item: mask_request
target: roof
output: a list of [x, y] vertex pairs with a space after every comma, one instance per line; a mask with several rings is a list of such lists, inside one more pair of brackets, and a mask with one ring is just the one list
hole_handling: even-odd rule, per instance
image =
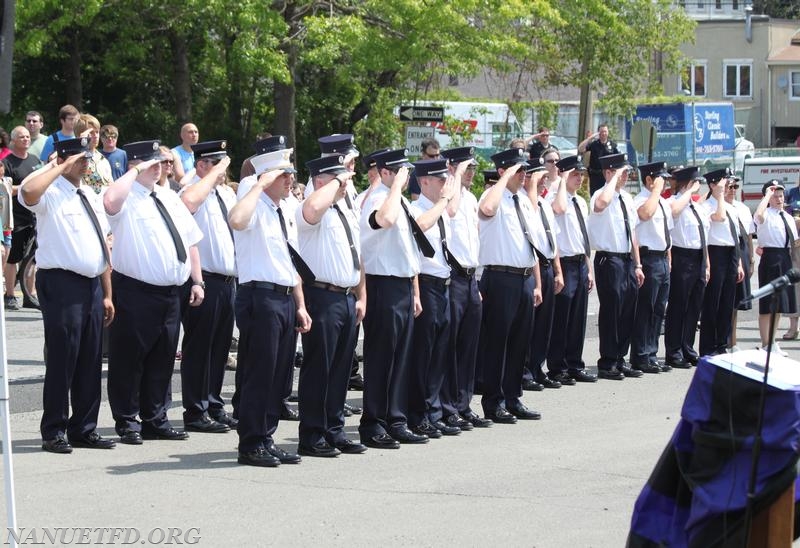
[[778, 50], [776, 52], [769, 56], [767, 60], [768, 64], [800, 64], [800, 30], [797, 30], [792, 37], [788, 46]]

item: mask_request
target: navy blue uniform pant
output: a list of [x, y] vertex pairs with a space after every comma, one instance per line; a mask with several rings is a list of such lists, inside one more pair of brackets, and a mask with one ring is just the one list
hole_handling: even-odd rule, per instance
[[[184, 331], [182, 346], [181, 375], [184, 421], [194, 421], [205, 415], [215, 417], [224, 413], [224, 401], [221, 394], [226, 364], [231, 344], [234, 322], [234, 307], [235, 285], [232, 277], [226, 280], [224, 276], [204, 273], [205, 289], [204, 298], [199, 307], [185, 306], [182, 319]], [[188, 303], [192, 282], [188, 281], [184, 286], [183, 300]]]
[[525, 379], [538, 380], [543, 376], [542, 366], [547, 357], [550, 343], [555, 306], [554, 279], [554, 272], [552, 263], [548, 261], [546, 265], [540, 259], [540, 275], [542, 286], [542, 302], [536, 309], [533, 327], [533, 331], [528, 351], [527, 365], [523, 374]]
[[697, 359], [697, 353], [694, 349], [697, 322], [700, 316], [705, 288], [704, 273], [702, 269], [702, 251], [676, 247], [672, 247], [672, 266], [670, 277], [669, 303], [667, 309], [665, 321], [665, 334], [664, 338], [666, 361], [679, 361]]
[[597, 252], [594, 259], [594, 265], [599, 303], [598, 319], [599, 353], [598, 368], [608, 370], [615, 366], [623, 367], [629, 348], [635, 312], [638, 289], [632, 259], [628, 256], [624, 257]]
[[450, 305], [450, 334], [446, 359], [448, 363], [444, 382], [440, 394], [444, 416], [469, 413], [474, 389], [477, 353], [482, 311], [482, 304], [475, 276], [464, 276], [453, 271], [451, 275], [451, 284], [449, 289]]
[[414, 320], [413, 341], [410, 353], [410, 368], [408, 424], [412, 427], [418, 426], [426, 420], [431, 423], [443, 418], [440, 391], [444, 381], [447, 363], [446, 356], [450, 334], [450, 301], [448, 287], [442, 282], [433, 282], [420, 279], [419, 284], [422, 313]]
[[480, 282], [480, 290], [484, 300], [478, 358], [482, 364], [483, 378], [482, 386], [483, 392], [481, 403], [485, 414], [492, 415], [500, 407], [518, 403], [518, 396], [522, 380], [522, 375], [534, 319], [533, 292], [535, 288], [534, 276], [485, 270]]
[[411, 343], [414, 317], [413, 290], [412, 279], [386, 276], [366, 275], [367, 309], [364, 321], [364, 371], [363, 412], [358, 431], [363, 439], [386, 433], [401, 430], [407, 427], [408, 383], [409, 352]]
[[712, 355], [725, 353], [732, 329], [732, 316], [735, 304], [737, 277], [739, 263], [733, 246], [724, 246], [708, 245], [710, 272], [710, 277], [705, 289], [701, 314], [701, 324], [699, 340], [699, 355]]
[[156, 286], [139, 281], [115, 271], [112, 275], [113, 299], [116, 311], [116, 315], [110, 331], [108, 382], [108, 395], [117, 433], [127, 430], [140, 431], [141, 427], [136, 420], [137, 414], [142, 422], [153, 428], [167, 428], [171, 426], [166, 415], [171, 403], [171, 383], [179, 335], [181, 286]]
[[585, 364], [582, 358], [588, 309], [588, 266], [583, 256], [561, 258], [561, 267], [564, 280], [564, 288], [555, 296], [552, 326], [547, 358], [549, 377], [570, 371], [585, 370]]
[[[102, 301], [103, 297], [100, 278], [88, 278], [67, 270], [53, 269], [40, 269], [37, 274], [36, 285], [42, 312], [45, 342], [48, 351], [43, 391], [43, 413], [40, 427], [42, 439], [47, 440], [66, 434], [70, 438], [82, 438], [95, 430], [101, 398], [101, 334], [104, 311]], [[72, 403], [72, 415], [68, 416], [70, 399]]]
[[656, 363], [659, 343], [658, 342], [665, 313], [670, 284], [670, 276], [668, 260], [664, 254], [653, 253], [640, 251], [645, 279], [643, 285], [639, 288], [634, 325], [632, 334], [630, 360], [632, 364], [641, 366], [651, 363]]
[[239, 438], [239, 452], [248, 452], [272, 444], [272, 436], [277, 428], [283, 403], [284, 382], [287, 368], [292, 367], [290, 359], [294, 352], [296, 308], [293, 296], [277, 292], [271, 289], [241, 285], [237, 291], [235, 302], [235, 314], [240, 333], [237, 370], [241, 370], [237, 411], [239, 422], [237, 429]]
[[356, 323], [355, 297], [352, 293], [348, 295], [306, 285], [304, 291], [306, 308], [313, 321], [311, 331], [302, 335], [304, 361], [299, 373], [298, 399], [300, 416], [299, 431], [299, 445], [310, 447], [324, 440], [332, 444], [345, 440], [343, 411], [355, 347]]

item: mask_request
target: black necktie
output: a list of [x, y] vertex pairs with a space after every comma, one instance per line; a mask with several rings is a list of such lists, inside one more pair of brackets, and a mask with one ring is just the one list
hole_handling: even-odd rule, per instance
[[111, 260], [108, 249], [106, 239], [103, 233], [98, 219], [95, 212], [91, 206], [86, 195], [85, 195], [81, 189], [77, 189], [77, 193], [80, 199], [82, 204], [88, 215], [99, 239], [103, 255], [107, 265], [111, 265]]
[[573, 196], [572, 200], [584, 242], [585, 255], [590, 257], [590, 247], [589, 240], [584, 218], [581, 209], [578, 204], [577, 197]]
[[152, 192], [150, 196], [153, 198], [157, 209], [162, 217], [169, 231], [174, 244], [179, 262], [185, 263], [187, 258], [187, 253], [178, 231], [164, 204], [158, 199], [156, 193]]
[[791, 247], [790, 244], [792, 240], [792, 235], [791, 230], [784, 211], [780, 211], [779, 214], [784, 225], [785, 233], [785, 240], [784, 247], [789, 248]]
[[354, 211], [354, 207], [348, 191], [346, 191], [344, 195], [345, 202], [348, 208], [352, 211]]
[[729, 211], [726, 210], [726, 214], [728, 221], [734, 247], [734, 256], [737, 264], [740, 258], [737, 233], [736, 230], [736, 225]]
[[621, 194], [619, 196], [619, 201], [623, 216], [626, 233], [626, 237], [629, 247], [628, 252], [632, 251], [633, 247], [632, 237], [629, 217], [626, 205]]
[[698, 227], [701, 246], [702, 257], [701, 264], [701, 277], [704, 277], [707, 263], [706, 262], [706, 256], [705, 252], [706, 248], [706, 237], [702, 221], [698, 213], [695, 208], [694, 204], [690, 203], [689, 206], [690, 209], [696, 219], [698, 223]]
[[348, 241], [355, 270], [358, 271], [360, 268], [360, 263], [357, 251], [354, 242], [351, 229], [345, 215], [336, 203], [331, 207], [333, 207], [337, 213], [344, 227]]
[[528, 225], [522, 211], [521, 207], [519, 203], [519, 196], [515, 193], [512, 198], [516, 212], [521, 228], [526, 239], [534, 256], [537, 256], [537, 251], [533, 242], [532, 236], [530, 233]]
[[551, 227], [547, 218], [547, 216], [542, 206], [542, 202], [538, 200], [538, 203], [541, 219], [547, 238], [548, 243], [550, 247], [551, 251], [555, 252], [555, 247], [552, 235]]
[[671, 236], [668, 225], [667, 216], [663, 205], [659, 199], [659, 206], [661, 210], [663, 218], [664, 233], [665, 235], [666, 247], [665, 251], [671, 248]]
[[437, 221], [438, 228], [439, 228], [443, 254], [448, 265], [453, 269], [457, 271], [464, 276], [468, 276], [464, 268], [451, 253], [447, 244], [445, 227], [443, 219], [441, 215]]
[[215, 192], [218, 203], [224, 219], [232, 240], [234, 240], [233, 232], [228, 222], [228, 211], [223, 199], [220, 194], [218, 189], [215, 189]]
[[432, 258], [435, 254], [435, 250], [425, 236], [423, 232], [417, 223], [411, 215], [409, 210], [405, 203], [401, 197], [401, 205], [410, 225], [413, 236], [421, 253], [427, 258]]
[[288, 250], [292, 262], [304, 283], [308, 284], [313, 283], [316, 279], [313, 272], [297, 251], [290, 245], [288, 238], [288, 233], [284, 217], [283, 217], [281, 208], [279, 206], [276, 210], [278, 215], [281, 228]]

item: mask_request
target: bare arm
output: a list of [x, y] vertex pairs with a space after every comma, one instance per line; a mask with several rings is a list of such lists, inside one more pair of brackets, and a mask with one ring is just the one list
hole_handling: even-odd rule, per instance
[[338, 191], [343, 187], [347, 187], [347, 181], [355, 174], [351, 172], [339, 174], [322, 187], [317, 189], [302, 202], [302, 214], [305, 221], [311, 225], [315, 225], [320, 222], [325, 214], [335, 202]]
[[232, 229], [237, 230], [244, 230], [249, 224], [255, 211], [260, 196], [264, 189], [271, 185], [283, 172], [280, 170], [273, 170], [262, 173], [247, 193], [229, 212], [228, 221]]
[[131, 167], [128, 171], [110, 185], [103, 196], [104, 207], [108, 215], [116, 215], [121, 209], [136, 179], [141, 172], [145, 171], [161, 160], [153, 159], [141, 163], [135, 167]]
[[754, 218], [757, 224], [763, 224], [765, 221], [765, 212], [768, 206], [769, 206], [769, 202], [774, 192], [774, 187], [769, 187], [761, 201], [757, 207], [754, 213]]
[[452, 198], [456, 190], [454, 179], [449, 176], [440, 192], [440, 196], [437, 202], [428, 210], [421, 215], [416, 220], [423, 233], [438, 223], [438, 219], [441, 217]]
[[194, 214], [219, 182], [220, 185], [224, 180], [225, 173], [230, 163], [230, 158], [226, 156], [210, 170], [208, 174], [193, 185], [186, 186], [184, 191], [180, 195], [181, 199], [192, 214]]
[[621, 175], [627, 168], [623, 167], [617, 169], [612, 177], [605, 184], [600, 193], [595, 200], [593, 208], [595, 213], [599, 213], [605, 210], [611, 203], [614, 197], [614, 194], [616, 190], [616, 185]]
[[172, 152], [173, 160], [173, 167], [174, 177], [176, 181], [181, 181], [185, 174], [182, 161], [179, 155], [173, 150]]
[[688, 189], [678, 198], [672, 201], [671, 206], [672, 217], [678, 217], [689, 204], [691, 201], [693, 194], [699, 190], [700, 184], [697, 180], [692, 185], [690, 189]]
[[522, 164], [515, 164], [505, 170], [498, 181], [484, 196], [479, 205], [479, 213], [484, 217], [492, 217], [496, 215], [502, 199], [503, 194], [507, 187], [508, 182], [521, 168]]
[[401, 200], [403, 187], [408, 179], [408, 169], [404, 167], [399, 169], [393, 180], [390, 190], [389, 195], [375, 214], [375, 219], [378, 225], [384, 228], [388, 228], [392, 226], [396, 223], [401, 211]]
[[664, 180], [660, 176], [655, 178], [650, 197], [637, 209], [637, 213], [641, 221], [645, 222], [651, 220], [658, 207], [661, 192], [663, 191]]
[[25, 204], [31, 206], [37, 204], [50, 185], [66, 170], [82, 157], [84, 153], [79, 153], [68, 158], [65, 162], [50, 169], [38, 171], [19, 188], [19, 192]]
[[561, 175], [558, 185], [555, 199], [553, 200], [552, 207], [554, 214], [559, 215], [565, 214], [568, 204], [566, 185], [566, 180], [573, 170], [569, 170]]

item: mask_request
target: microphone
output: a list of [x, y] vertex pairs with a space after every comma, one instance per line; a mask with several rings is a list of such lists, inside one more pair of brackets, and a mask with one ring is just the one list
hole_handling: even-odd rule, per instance
[[755, 301], [770, 295], [783, 288], [797, 283], [800, 279], [800, 271], [795, 268], [791, 268], [786, 274], [775, 279], [763, 286], [752, 292], [750, 297], [742, 302]]

